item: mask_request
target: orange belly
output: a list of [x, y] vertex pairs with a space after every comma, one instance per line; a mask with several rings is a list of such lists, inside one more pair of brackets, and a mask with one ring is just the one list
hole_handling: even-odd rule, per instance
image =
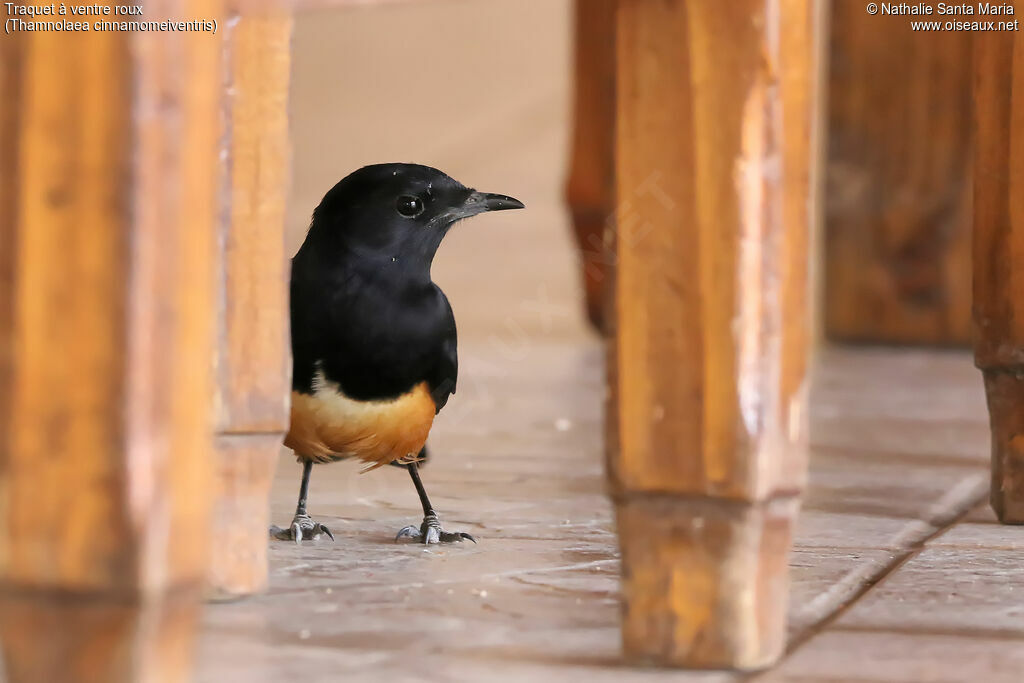
[[294, 450], [299, 459], [326, 462], [344, 458], [355, 458], [367, 463], [370, 469], [398, 460], [413, 460], [424, 446], [435, 415], [435, 404], [425, 382], [416, 385], [412, 390], [392, 400], [372, 401], [357, 401], [345, 395], [334, 382], [319, 381], [314, 383], [313, 395], [292, 392], [291, 418], [289, 431], [284, 444]]

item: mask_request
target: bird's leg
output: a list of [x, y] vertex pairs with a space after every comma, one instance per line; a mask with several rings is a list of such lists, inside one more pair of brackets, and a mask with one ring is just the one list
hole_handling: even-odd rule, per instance
[[433, 509], [419, 475], [417, 463], [413, 462], [406, 465], [416, 489], [424, 512], [424, 519], [419, 527], [409, 525], [399, 531], [396, 537], [396, 541], [404, 537], [412, 538], [426, 544], [439, 543], [460, 542], [467, 539], [476, 543], [475, 539], [470, 534], [462, 532], [446, 532], [442, 528], [437, 515]]
[[334, 540], [333, 534], [327, 527], [312, 519], [307, 515], [306, 505], [309, 483], [313, 462], [307, 459], [304, 463], [299, 496], [295, 514], [289, 529], [283, 529], [275, 525], [270, 528], [270, 536], [282, 540], [292, 540], [298, 543], [304, 538], [314, 540], [318, 539], [322, 533]]
[[[421, 467], [425, 466], [430, 461], [430, 455], [427, 447], [425, 444], [415, 459], [418, 466]], [[408, 460], [398, 459], [400, 460], [395, 460], [389, 463], [389, 465], [405, 469], [408, 464]]]

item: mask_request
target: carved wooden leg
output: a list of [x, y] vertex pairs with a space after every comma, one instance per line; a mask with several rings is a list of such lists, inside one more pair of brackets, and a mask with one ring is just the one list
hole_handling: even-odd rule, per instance
[[575, 0], [575, 22], [574, 114], [571, 159], [566, 195], [581, 256], [581, 265], [588, 317], [596, 328], [603, 329], [611, 264], [605, 242], [605, 233], [614, 212], [614, 178], [615, 66], [615, 8], [617, 0]]
[[1024, 238], [1024, 181], [1020, 170], [1024, 162], [1024, 40], [1019, 32], [994, 32], [975, 42], [975, 131], [976, 135], [974, 221], [974, 319], [976, 363], [983, 373], [990, 414], [992, 438], [992, 507], [1002, 522], [1024, 524], [1024, 283]]
[[284, 213], [289, 180], [289, 152], [287, 106], [289, 76], [291, 19], [287, 14], [259, 8], [225, 29], [225, 55], [228, 77], [225, 119], [228, 127], [225, 177], [230, 181], [230, 217], [222, 226], [220, 294], [222, 301], [216, 360], [218, 388], [216, 454], [217, 468], [210, 584], [216, 597], [229, 597], [260, 591], [266, 584], [270, 486], [287, 424], [290, 368], [287, 302], [288, 260], [284, 252]]
[[783, 650], [789, 539], [805, 474], [805, 386], [807, 233], [813, 211], [814, 105], [820, 4], [811, 0], [734, 0], [622, 0], [618, 17], [618, 260], [615, 291], [615, 338], [608, 363], [613, 389], [609, 413], [609, 474], [623, 559], [624, 649], [630, 659], [678, 666], [755, 669], [772, 663]]
[[971, 36], [987, 41], [989, 36], [962, 31], [923, 33], [910, 31], [905, 16], [868, 15], [862, 2], [831, 2], [828, 175], [825, 278], [826, 284], [825, 324], [828, 337], [842, 340], [967, 346], [970, 342], [971, 135]]
[[[6, 420], [0, 432], [0, 635], [7, 682], [176, 681], [188, 678], [195, 621], [207, 567], [211, 459], [211, 363], [214, 311], [214, 259], [220, 78], [220, 43], [208, 33], [43, 33], [4, 37], [0, 97], [0, 312], [0, 414]], [[219, 19], [217, 2], [150, 2], [146, 18], [194, 16]]]

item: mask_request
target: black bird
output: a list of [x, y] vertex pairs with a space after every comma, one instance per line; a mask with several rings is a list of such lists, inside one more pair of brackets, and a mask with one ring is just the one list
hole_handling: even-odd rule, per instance
[[467, 533], [444, 531], [421, 483], [417, 464], [426, 454], [425, 443], [435, 416], [456, 390], [458, 368], [456, 327], [453, 312], [444, 293], [431, 280], [431, 265], [437, 249], [454, 222], [488, 211], [525, 208], [521, 202], [505, 195], [481, 193], [464, 186], [439, 170], [421, 165], [396, 163], [365, 166], [343, 179], [328, 192], [314, 212], [307, 236], [292, 262], [290, 291], [293, 379], [290, 430], [284, 442], [304, 465], [296, 514], [289, 528], [271, 527], [273, 537], [297, 541], [333, 533], [307, 515], [306, 501], [312, 464], [353, 458], [366, 463], [366, 470], [393, 463], [407, 468], [422, 504], [424, 516], [422, 525], [404, 527], [395, 538], [410, 537], [429, 543], [475, 540]]

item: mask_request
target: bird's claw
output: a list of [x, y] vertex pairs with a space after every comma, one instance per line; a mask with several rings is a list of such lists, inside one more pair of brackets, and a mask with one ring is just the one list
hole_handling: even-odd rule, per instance
[[472, 541], [475, 545], [476, 541], [472, 535], [464, 532], [448, 532], [443, 530], [436, 515], [427, 515], [419, 527], [411, 525], [402, 528], [395, 537], [396, 542], [403, 538], [411, 538], [426, 545], [444, 543], [461, 542], [465, 540]]
[[336, 540], [329, 528], [303, 514], [295, 516], [290, 527], [286, 530], [276, 526], [271, 526], [269, 532], [270, 536], [279, 540], [291, 540], [298, 544], [305, 539], [316, 540], [322, 535], [327, 535], [332, 541]]

